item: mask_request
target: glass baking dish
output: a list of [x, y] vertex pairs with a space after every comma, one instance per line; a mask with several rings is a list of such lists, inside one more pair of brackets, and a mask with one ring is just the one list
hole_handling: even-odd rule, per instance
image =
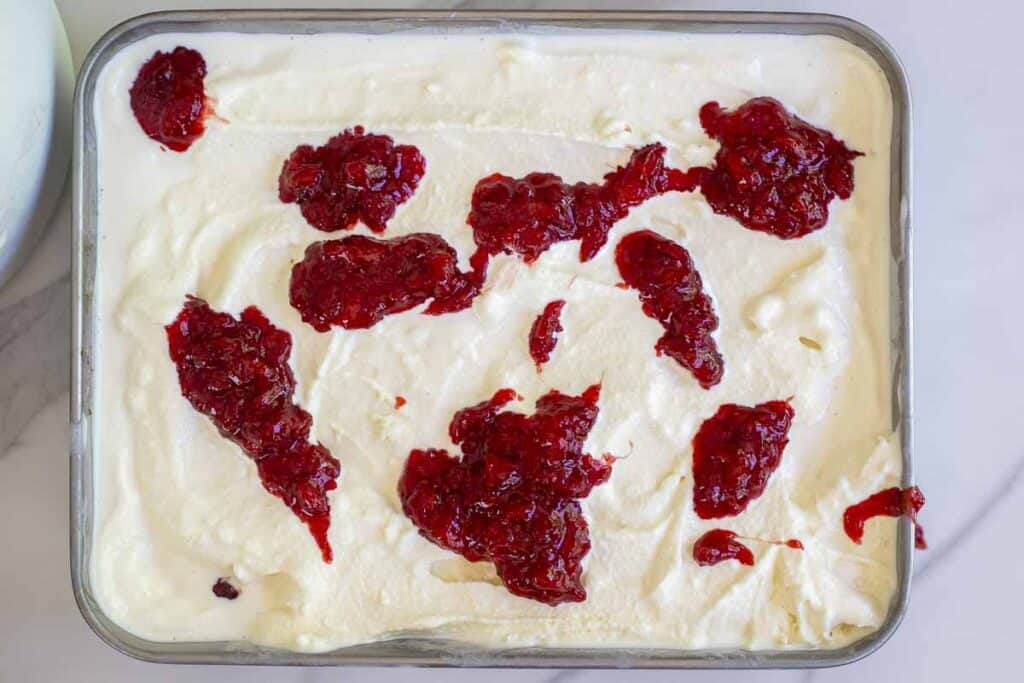
[[685, 650], [628, 648], [541, 648], [489, 649], [445, 639], [401, 638], [364, 644], [322, 653], [304, 653], [271, 649], [244, 642], [158, 642], [141, 639], [112, 622], [98, 606], [90, 586], [89, 561], [94, 524], [93, 449], [95, 315], [93, 294], [97, 263], [97, 153], [92, 104], [98, 76], [106, 62], [124, 46], [150, 35], [166, 32], [317, 33], [384, 33], [418, 31], [520, 33], [542, 29], [609, 29], [689, 33], [825, 34], [837, 37], [864, 49], [878, 64], [890, 86], [893, 105], [890, 202], [893, 423], [901, 437], [903, 487], [912, 483], [911, 352], [910, 102], [906, 74], [891, 48], [873, 31], [849, 19], [829, 15], [796, 13], [623, 11], [608, 12], [552, 11], [328, 11], [196, 11], [156, 13], [134, 18], [112, 29], [94, 45], [79, 74], [75, 103], [73, 218], [73, 281], [70, 506], [71, 571], [74, 596], [85, 619], [98, 636], [114, 649], [142, 660], [170, 663], [317, 665], [396, 665], [533, 667], [736, 668], [803, 668], [841, 665], [862, 658], [882, 645], [898, 626], [907, 607], [912, 569], [913, 529], [907, 518], [898, 522], [897, 585], [886, 620], [878, 630], [849, 645], [837, 649], [765, 650]]

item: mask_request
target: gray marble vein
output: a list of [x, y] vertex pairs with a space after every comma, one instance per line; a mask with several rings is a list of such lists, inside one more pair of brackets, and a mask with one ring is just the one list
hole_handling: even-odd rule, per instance
[[70, 193], [66, 187], [45, 234], [30, 254], [26, 262], [0, 290], [0, 311], [40, 291], [68, 274], [70, 267]]
[[[919, 590], [926, 580], [935, 574], [938, 568], [947, 564], [969, 540], [984, 528], [988, 528], [986, 522], [998, 513], [1011, 498], [1020, 493], [1019, 485], [1024, 478], [1024, 453], [1022, 453], [996, 490], [984, 498], [984, 502], [976, 507], [964, 522], [939, 546], [926, 553], [914, 575], [915, 584]], [[802, 683], [809, 683], [828, 673], [810, 670], [801, 678]]]
[[569, 681], [577, 679], [582, 675], [582, 672], [567, 670], [565, 671], [561, 671], [554, 674], [547, 680], [547, 683], [569, 683]]
[[1022, 453], [996, 489], [976, 506], [970, 515], [951, 535], [944, 543], [927, 554], [914, 574], [915, 581], [922, 581], [927, 578], [962, 546], [966, 540], [976, 533], [999, 508], [1006, 501], [1012, 496], [1020, 493], [1019, 486], [1024, 477], [1024, 453]]
[[69, 388], [69, 372], [70, 278], [66, 275], [37, 292], [7, 307], [0, 309], [0, 458], [18, 438], [27, 424], [48, 403]]

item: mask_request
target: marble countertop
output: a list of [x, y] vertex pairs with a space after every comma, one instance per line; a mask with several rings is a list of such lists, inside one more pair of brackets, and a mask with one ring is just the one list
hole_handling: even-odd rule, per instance
[[[1024, 407], [1019, 386], [1024, 373], [1024, 325], [1019, 298], [1024, 285], [1019, 255], [1024, 249], [1024, 204], [1019, 200], [1024, 137], [1018, 109], [1024, 106], [1024, 66], [1017, 43], [1024, 6], [1014, 0], [978, 0], [968, 6], [952, 0], [832, 0], [717, 2], [557, 2], [560, 8], [745, 9], [826, 11], [850, 16], [869, 24], [891, 42], [908, 67], [914, 100], [916, 474], [929, 500], [922, 514], [932, 548], [917, 557], [911, 608], [899, 631], [877, 654], [841, 669], [800, 672], [703, 672], [497, 671], [486, 674], [492, 681], [665, 681], [682, 676], [693, 680], [828, 681], [898, 680], [902, 682], [1015, 679], [1018, 611], [1024, 614], [1024, 556], [1017, 524], [1024, 516], [1024, 440], [1010, 432]], [[66, 191], [57, 213], [29, 264], [0, 293], [0, 548], [0, 681], [89, 681], [184, 680], [325, 681], [351, 677], [363, 681], [474, 681], [481, 672], [396, 669], [263, 669], [159, 666], [139, 663], [109, 649], [91, 633], [75, 608], [68, 577], [67, 502], [70, 205]], [[126, 17], [157, 9], [202, 7], [205, 3], [165, 0], [58, 0], [77, 64], [100, 34]], [[544, 8], [544, 2], [432, 2], [220, 1], [221, 6]]]

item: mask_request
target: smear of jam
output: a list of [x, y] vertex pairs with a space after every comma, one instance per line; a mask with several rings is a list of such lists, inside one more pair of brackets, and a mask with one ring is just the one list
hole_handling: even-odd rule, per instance
[[737, 535], [733, 532], [719, 528], [707, 532], [696, 541], [693, 548], [693, 556], [695, 561], [702, 566], [714, 565], [727, 560], [734, 559], [747, 566], [753, 566], [755, 562], [754, 556], [751, 550], [737, 539]]
[[[717, 528], [706, 533], [697, 540], [693, 548], [693, 556], [696, 562], [702, 566], [714, 565], [729, 559], [735, 559], [742, 564], [750, 566], [755, 565], [755, 559], [751, 550], [737, 539], [744, 538], [731, 531], [725, 529]], [[761, 539], [748, 539], [798, 550], [805, 550], [802, 542], [797, 539], [790, 539], [783, 541], [773, 541]]]
[[296, 148], [284, 164], [279, 177], [279, 197], [282, 202], [298, 204], [304, 217], [312, 227], [328, 232], [350, 229], [360, 220], [373, 232], [382, 232], [398, 206], [412, 196], [425, 171], [425, 160], [417, 148], [410, 145], [395, 145], [391, 136], [366, 133], [360, 125], [330, 138], [323, 146], [302, 145]]
[[700, 183], [702, 192], [715, 213], [731, 216], [750, 229], [769, 233], [784, 239], [798, 238], [824, 226], [829, 216], [828, 204], [835, 196], [847, 200], [854, 188], [852, 160], [863, 153], [851, 150], [829, 132], [815, 127], [788, 112], [778, 100], [766, 96], [750, 100], [733, 111], [724, 111], [717, 102], [708, 102], [700, 109], [700, 121], [707, 133], [721, 144], [712, 168], [703, 173]]
[[649, 230], [643, 230], [627, 234], [616, 247], [616, 262], [620, 273], [628, 286], [638, 290], [644, 314], [659, 321], [666, 331], [655, 345], [658, 355], [666, 354], [692, 373], [703, 388], [708, 389], [721, 381], [725, 364], [712, 335], [719, 325], [710, 297], [704, 292], [701, 278], [688, 252], [684, 247]]
[[895, 487], [885, 489], [874, 494], [862, 501], [847, 508], [844, 513], [844, 530], [853, 542], [860, 544], [862, 540], [866, 521], [877, 516], [899, 517], [906, 514], [915, 523], [915, 547], [922, 550], [927, 548], [923, 530], [917, 521], [917, 515], [925, 502], [925, 497], [918, 487], [912, 486], [902, 489]]
[[590, 386], [580, 397], [553, 391], [537, 400], [533, 416], [498, 410], [517, 396], [512, 389], [500, 389], [490, 400], [456, 412], [448, 430], [453, 441], [461, 446], [462, 458], [452, 457], [445, 449], [412, 450], [397, 488], [405, 513], [427, 539], [472, 561], [493, 561], [499, 577], [511, 593], [551, 605], [585, 600], [581, 562], [590, 548], [589, 531], [578, 500], [587, 496], [593, 487], [606, 481], [611, 474], [612, 456], [596, 458], [582, 451], [584, 442], [598, 415], [599, 385]]
[[238, 598], [241, 592], [225, 578], [219, 578], [212, 587], [212, 591], [215, 596], [229, 600], [234, 600]]
[[480, 291], [486, 275], [488, 255], [480, 250], [471, 259], [471, 272], [459, 271], [456, 251], [439, 235], [424, 233], [415, 233], [386, 240], [357, 235], [338, 240], [311, 243], [306, 250], [304, 258], [292, 268], [290, 286], [290, 300], [305, 322], [324, 333], [333, 325], [348, 329], [368, 328], [390, 315], [405, 311], [432, 299], [424, 314], [435, 315], [462, 310], [470, 306]]
[[704, 421], [693, 440], [694, 507], [699, 517], [706, 519], [737, 515], [764, 492], [769, 479], [780, 463], [784, 448], [788, 442], [788, 432], [794, 416], [794, 411], [787, 401], [771, 401], [752, 407], [730, 404], [721, 405], [716, 414]]
[[695, 188], [699, 172], [687, 173], [664, 166], [665, 146], [655, 143], [636, 150], [625, 165], [606, 175], [602, 184], [580, 182], [569, 186], [557, 175], [549, 173], [532, 173], [518, 179], [496, 173], [477, 182], [472, 198], [472, 208], [468, 218], [477, 245], [491, 254], [518, 254], [530, 264], [555, 243], [580, 239], [580, 260], [592, 259], [606, 242], [609, 230], [634, 207], [655, 196], [671, 191], [689, 191]]
[[330, 524], [330, 507], [326, 492], [335, 489], [341, 465], [322, 445], [308, 442], [312, 416], [293, 402], [295, 380], [288, 363], [292, 337], [285, 331], [273, 326], [257, 308], [252, 306], [243, 311], [240, 319], [212, 310], [206, 302], [189, 296], [180, 313], [166, 329], [171, 357], [177, 368], [182, 394], [196, 410], [210, 418], [224, 437], [239, 445], [256, 464], [260, 478], [266, 490], [281, 499], [306, 524], [321, 550], [324, 561], [330, 563], [333, 555], [326, 535]]
[[747, 539], [769, 544], [801, 551], [805, 549], [803, 543], [798, 539], [774, 540], [770, 540], [758, 538], [749, 538]]
[[198, 51], [178, 46], [171, 52], [156, 52], [141, 68], [130, 90], [130, 104], [135, 117], [146, 135], [169, 149], [179, 152], [187, 150], [204, 132], [204, 120], [210, 111], [204, 88], [204, 79], [207, 73], [205, 60]]
[[915, 548], [919, 550], [926, 550], [928, 547], [924, 534], [923, 527], [915, 521]]
[[566, 302], [562, 300], [556, 300], [547, 304], [543, 310], [534, 321], [529, 334], [529, 352], [536, 365], [539, 373], [542, 365], [550, 360], [550, 355], [555, 347], [560, 333], [563, 329], [560, 320], [560, 316]]
[[395, 397], [394, 404], [395, 410], [400, 409], [406, 405], [407, 401], [405, 397], [399, 395]]

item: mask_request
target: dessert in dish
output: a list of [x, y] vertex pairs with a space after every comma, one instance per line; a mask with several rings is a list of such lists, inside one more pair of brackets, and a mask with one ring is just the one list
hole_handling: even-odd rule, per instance
[[495, 647], [525, 645], [761, 649], [841, 646], [876, 629], [884, 622], [896, 584], [895, 515], [915, 516], [924, 498], [901, 490], [899, 440], [892, 423], [889, 330], [889, 162], [891, 103], [884, 75], [860, 49], [829, 37], [564, 32], [557, 35], [154, 35], [121, 50], [99, 76], [95, 106], [99, 165], [98, 378], [97, 519], [90, 572], [100, 606], [125, 629], [154, 640], [243, 640], [308, 652], [405, 635], [454, 638]]
[[701, 566], [708, 566], [718, 564], [727, 560], [735, 560], [743, 565], [754, 566], [755, 560], [752, 551], [738, 539], [736, 533], [720, 528], [716, 528], [703, 534], [694, 544], [693, 551], [694, 560]]

